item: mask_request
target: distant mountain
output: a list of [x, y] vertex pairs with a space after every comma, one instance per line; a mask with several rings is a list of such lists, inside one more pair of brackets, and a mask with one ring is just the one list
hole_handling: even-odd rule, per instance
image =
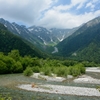
[[76, 31], [78, 28], [68, 29], [57, 29], [55, 28], [47, 29], [43, 27], [37, 26], [31, 26], [33, 27], [29, 27], [28, 29], [31, 33], [35, 35], [41, 39], [45, 45], [47, 45], [52, 44], [50, 43], [56, 44], [62, 41], [67, 37]]
[[47, 29], [43, 27], [37, 26], [32, 26], [28, 28], [27, 27], [23, 25], [19, 25], [15, 23], [16, 22], [10, 23], [10, 22], [5, 20], [2, 18], [0, 18], [0, 23], [4, 24], [5, 27], [14, 34], [15, 34], [21, 37], [22, 38], [27, 40], [37, 47], [41, 50], [46, 51], [48, 52], [49, 49], [49, 52], [53, 52], [52, 51], [53, 48], [51, 47], [57, 44], [73, 33], [77, 30], [77, 28], [71, 29], [58, 29], [54, 28], [50, 29]]
[[34, 44], [35, 43], [37, 42], [38, 43], [36, 40], [37, 40], [37, 37], [33, 34], [29, 33], [31, 32], [26, 28], [27, 27], [23, 25], [19, 25], [15, 23], [16, 22], [10, 23], [10, 22], [5, 20], [2, 18], [0, 18], [0, 23], [1, 23], [10, 31], [14, 34], [15, 34], [25, 39]]
[[78, 28], [77, 26], [76, 28], [68, 29], [60, 29], [52, 28], [48, 31], [50, 31], [52, 36], [56, 37], [59, 42], [63, 41], [63, 40], [74, 33]]
[[41, 53], [36, 47], [32, 45], [32, 46], [27, 44], [30, 44], [25, 40], [13, 34], [9, 31], [8, 30], [3, 24], [0, 24], [0, 52], [8, 53], [9, 52], [14, 49], [18, 49], [20, 53], [22, 56], [26, 55], [30, 55], [34, 57], [43, 57], [42, 51]]
[[64, 40], [60, 43], [58, 45], [59, 54], [65, 57], [72, 57], [76, 58], [80, 60], [84, 60], [93, 61], [99, 62], [100, 60], [100, 17], [98, 17], [86, 23], [81, 27], [74, 33], [70, 36]]

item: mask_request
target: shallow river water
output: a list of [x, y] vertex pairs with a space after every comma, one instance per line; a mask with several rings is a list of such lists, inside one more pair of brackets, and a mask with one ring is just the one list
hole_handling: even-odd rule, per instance
[[[92, 96], [93, 97], [85, 96], [80, 96], [70, 95], [54, 94], [44, 93], [29, 91], [20, 89], [16, 87], [17, 85], [21, 84], [36, 83], [47, 84], [60, 85], [69, 86], [73, 86], [88, 87], [95, 88], [99, 85], [98, 84], [94, 84], [82, 83], [75, 83], [70, 80], [62, 82], [51, 82], [43, 80], [35, 79], [30, 77], [26, 77], [22, 75], [24, 74], [8, 74], [6, 75], [0, 75], [0, 95], [8, 95], [12, 97], [13, 99], [14, 100], [100, 100], [100, 97], [96, 97]], [[90, 72], [86, 73], [86, 74], [94, 77], [100, 79], [100, 73], [93, 73]]]

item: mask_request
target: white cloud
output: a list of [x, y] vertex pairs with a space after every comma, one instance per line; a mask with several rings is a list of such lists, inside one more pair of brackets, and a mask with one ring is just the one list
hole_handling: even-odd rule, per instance
[[93, 3], [95, 3], [99, 1], [100, 0], [92, 0]]
[[76, 27], [94, 18], [95, 18], [95, 17], [100, 15], [100, 10], [99, 10], [95, 12], [93, 12], [82, 14], [77, 15], [69, 13], [70, 12], [62, 13], [57, 11], [53, 9], [54, 10], [48, 10], [50, 11], [46, 12], [44, 18], [43, 18], [39, 21], [38, 21], [37, 25], [39, 25], [50, 28], [52, 27], [61, 28], [69, 28]]
[[61, 5], [53, 8], [58, 11], [67, 10], [68, 10], [74, 7], [75, 6], [77, 6], [77, 9], [79, 9], [83, 7], [84, 3], [88, 2], [86, 1], [88, 0], [71, 0], [71, 3], [68, 5]]
[[96, 8], [95, 4], [95, 2], [96, 4], [98, 0], [93, 0], [87, 3], [85, 8], [90, 8], [92, 12], [93, 10], [94, 12], [95, 6]]
[[[2, 17], [8, 20], [12, 21], [25, 23], [25, 24], [30, 26], [31, 25], [39, 25], [50, 28], [52, 27], [61, 28], [70, 28], [78, 26], [100, 15], [100, 10], [98, 10], [94, 12], [93, 10], [90, 12], [89, 13], [85, 12], [77, 14], [76, 10], [77, 11], [78, 11], [83, 8], [83, 10], [85, 5], [85, 7], [94, 8], [95, 6], [95, 2], [96, 4], [98, 0], [92, 0], [91, 2], [88, 0], [71, 0], [70, 4], [54, 6], [56, 5], [54, 4], [60, 0], [0, 0], [0, 17]], [[75, 13], [73, 13], [74, 11], [69, 12], [72, 8], [76, 8], [75, 11]]]
[[23, 21], [30, 24], [30, 23], [34, 23], [35, 19], [36, 21], [37, 19], [40, 15], [41, 11], [48, 9], [50, 6], [54, 1], [58, 1], [56, 0], [0, 0], [0, 17], [3, 17], [9, 19], [13, 19]]
[[85, 3], [86, 2], [88, 1], [86, 0], [71, 0], [72, 5], [75, 5], [80, 4], [81, 5]]

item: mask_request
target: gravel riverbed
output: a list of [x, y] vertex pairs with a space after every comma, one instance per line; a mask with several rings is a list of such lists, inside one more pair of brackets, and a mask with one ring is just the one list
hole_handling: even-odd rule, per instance
[[[67, 86], [59, 85], [45, 84], [40, 84], [35, 87], [32, 87], [32, 84], [22, 84], [17, 86], [18, 88], [30, 91], [42, 92], [49, 93], [62, 94], [66, 95], [70, 95], [85, 96], [96, 96], [100, 97], [100, 92], [99, 90], [95, 88], [85, 87]], [[78, 83], [84, 83], [95, 84], [99, 84], [100, 86], [100, 79], [96, 79], [86, 75], [84, 75], [80, 76], [80, 77], [73, 80], [73, 82]], [[87, 71], [92, 72], [100, 72], [100, 68], [87, 68], [86, 72]], [[50, 80], [61, 81], [65, 79], [63, 78], [54, 78], [56, 79], [52, 78], [54, 79], [47, 77], [46, 78], [45, 76], [46, 80]], [[36, 76], [39, 74], [34, 74], [36, 75], [35, 78], [39, 78]], [[33, 75], [32, 77], [34, 77]]]
[[30, 91], [34, 91], [38, 92], [39, 90], [39, 92], [52, 93], [59, 94], [72, 95], [87, 96], [100, 96], [100, 94], [99, 90], [98, 90], [94, 88], [79, 87], [67, 86], [52, 85], [48, 84], [44, 85], [40, 85], [37, 87], [32, 87], [31, 84], [25, 84], [17, 86], [22, 89], [24, 89]]

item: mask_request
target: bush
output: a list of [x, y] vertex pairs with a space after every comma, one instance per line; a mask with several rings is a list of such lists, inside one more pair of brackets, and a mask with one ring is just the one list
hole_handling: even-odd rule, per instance
[[4, 62], [0, 60], [0, 74], [3, 74], [7, 72], [7, 68], [5, 63]]
[[18, 61], [14, 64], [13, 69], [14, 74], [15, 73], [19, 73], [23, 72], [23, 68], [21, 63]]
[[40, 70], [39, 66], [35, 66], [33, 67], [32, 68], [33, 72], [38, 73], [40, 72]]
[[31, 67], [27, 67], [25, 71], [24, 69], [24, 72], [23, 72], [25, 76], [30, 76], [34, 73], [33, 72]]
[[77, 76], [85, 73], [85, 68], [83, 64], [80, 63], [73, 66], [71, 66], [67, 69], [69, 69], [69, 75]]
[[56, 71], [57, 76], [67, 77], [68, 72], [67, 67], [63, 66], [60, 68], [58, 68], [57, 73]]
[[11, 100], [13, 99], [9, 96], [4, 96], [0, 95], [0, 100]]

